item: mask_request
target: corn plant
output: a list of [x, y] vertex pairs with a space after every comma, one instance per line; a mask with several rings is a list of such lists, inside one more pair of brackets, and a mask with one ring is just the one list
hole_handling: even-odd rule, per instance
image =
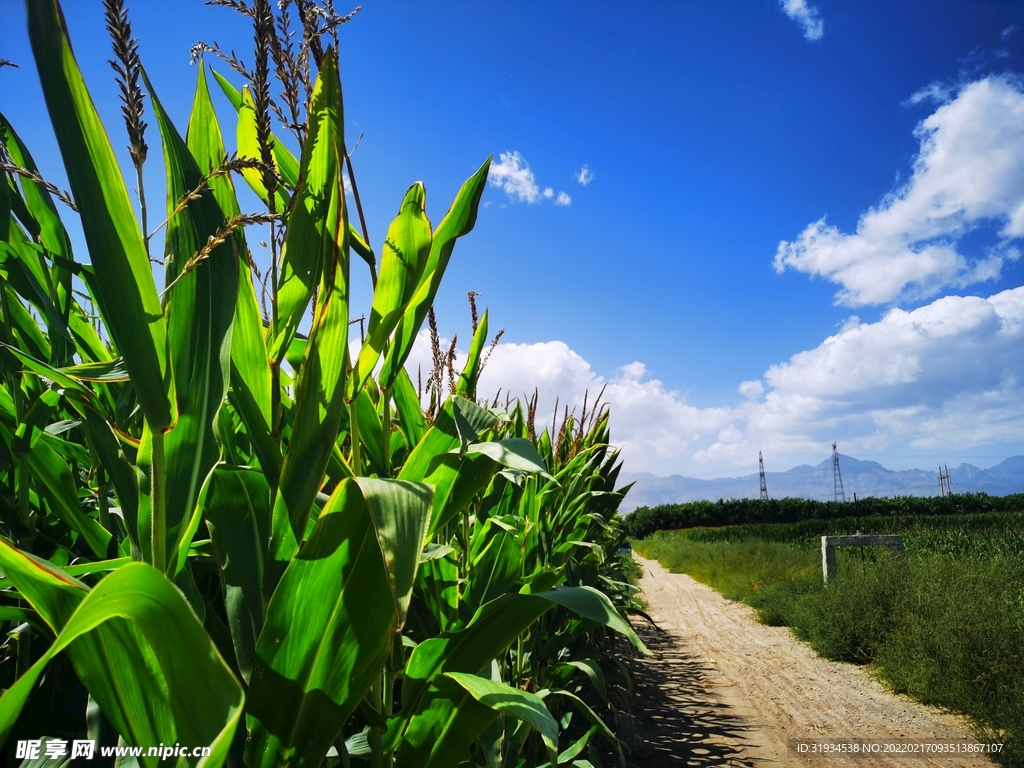
[[[255, 68], [225, 57], [248, 81], [240, 89], [216, 71], [213, 78], [236, 113], [236, 154], [228, 155], [202, 64], [185, 136], [171, 122], [141, 64], [122, 1], [106, 0], [139, 197], [139, 214], [72, 52], [58, 0], [26, 2], [32, 51], [71, 190], [65, 194], [43, 180], [27, 146], [0, 114], [3, 175], [0, 187], [0, 416], [2, 503], [0, 620], [13, 622], [6, 692], [0, 698], [0, 737], [38, 738], [20, 716], [47, 693], [48, 666], [66, 657], [91, 701], [81, 720], [90, 737], [109, 727], [125, 745], [210, 746], [202, 764], [414, 766], [584, 764], [599, 733], [622, 754], [613, 732], [572, 687], [578, 672], [603, 689], [598, 653], [611, 631], [643, 648], [601, 579], [601, 566], [618, 542], [615, 456], [607, 457], [607, 414], [563, 451], [524, 427], [523, 415], [476, 402], [476, 386], [488, 335], [486, 314], [475, 330], [465, 367], [427, 415], [404, 367], [459, 239], [473, 230], [490, 160], [466, 181], [436, 228], [426, 216], [426, 190], [418, 181], [406, 191], [377, 258], [364, 223], [346, 138], [335, 32], [348, 19], [310, 2], [222, 2], [251, 18], [257, 43]], [[141, 169], [148, 155], [142, 116], [144, 86], [160, 136], [167, 188], [162, 259], [156, 258]], [[374, 290], [365, 337], [359, 349], [349, 347], [351, 254], [366, 263]], [[58, 211], [59, 202], [78, 211], [89, 259], [78, 260]], [[270, 265], [261, 274], [249, 250], [246, 227], [270, 226]], [[588, 725], [565, 751], [558, 744], [572, 717], [553, 718], [568, 704]], [[246, 182], [267, 208], [243, 214], [233, 184]], [[281, 116], [299, 152], [272, 133], [271, 113]], [[283, 107], [270, 96], [271, 70], [283, 87]], [[296, 18], [303, 34], [296, 51], [289, 28]], [[158, 291], [152, 261], [163, 264], [163, 289]]]

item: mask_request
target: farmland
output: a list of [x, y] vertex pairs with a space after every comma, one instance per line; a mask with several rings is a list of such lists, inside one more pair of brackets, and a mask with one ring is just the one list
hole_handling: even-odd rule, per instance
[[[1021, 736], [1024, 731], [1024, 679], [1020, 650], [1024, 643], [1024, 516], [1020, 510], [964, 515], [882, 516], [770, 524], [766, 523], [657, 532], [636, 543], [639, 552], [711, 586], [730, 599], [743, 601], [755, 608], [764, 623], [789, 627], [825, 658], [870, 665], [892, 689], [928, 703], [970, 715], [980, 738], [1006, 742], [1006, 751], [999, 759], [1009, 765], [1022, 765]], [[882, 548], [839, 548], [836, 577], [826, 585], [822, 581], [820, 535], [850, 534], [859, 529], [866, 533], [901, 533], [906, 546], [905, 564]]]

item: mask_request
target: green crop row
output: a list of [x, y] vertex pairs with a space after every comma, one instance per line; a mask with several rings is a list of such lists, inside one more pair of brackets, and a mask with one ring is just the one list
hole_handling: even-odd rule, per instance
[[[140, 217], [74, 56], [57, 0], [27, 0], [28, 33], [71, 191], [64, 194], [42, 179], [28, 148], [5, 116], [0, 117], [0, 621], [8, 628], [0, 653], [0, 746], [45, 735], [139, 746], [212, 747], [204, 766], [528, 766], [599, 763], [597, 741], [623, 761], [622, 746], [601, 715], [629, 678], [613, 650], [642, 645], [624, 616], [636, 604], [618, 558], [618, 455], [609, 449], [608, 411], [566, 417], [557, 433], [535, 433], [531, 407], [504, 410], [477, 400], [476, 388], [488, 341], [488, 316], [477, 319], [464, 368], [432, 376], [428, 412], [404, 367], [459, 239], [473, 230], [490, 160], [463, 185], [436, 227], [427, 217], [424, 185], [409, 186], [378, 252], [372, 249], [360, 209], [348, 147], [334, 33], [342, 22], [329, 3], [228, 3], [255, 24], [255, 65], [241, 90], [214, 71], [216, 84], [236, 114], [237, 155], [228, 155], [202, 65], [186, 130], [174, 126], [142, 68], [122, 1], [106, 0], [140, 199]], [[160, 138], [167, 185], [162, 257], [153, 255], [142, 171], [147, 154], [141, 117], [143, 84]], [[349, 347], [351, 263], [367, 265], [373, 292], [363, 344]], [[252, 224], [269, 225], [270, 267], [256, 272], [245, 231]], [[58, 209], [65, 202], [78, 213], [88, 255], [77, 256]], [[234, 183], [246, 183], [267, 207], [261, 214], [241, 214]], [[270, 130], [277, 113], [297, 152]], [[283, 105], [270, 98], [273, 77], [283, 86]], [[164, 265], [160, 290], [152, 261]]]
[[680, 503], [637, 508], [625, 517], [625, 525], [630, 537], [642, 538], [656, 531], [701, 527], [786, 523], [854, 518], [961, 515], [994, 512], [1024, 511], [1024, 494], [1015, 494], [1002, 497], [968, 493], [933, 497], [866, 497], [854, 503], [831, 501], [827, 502], [797, 498], [769, 499], [737, 499]]

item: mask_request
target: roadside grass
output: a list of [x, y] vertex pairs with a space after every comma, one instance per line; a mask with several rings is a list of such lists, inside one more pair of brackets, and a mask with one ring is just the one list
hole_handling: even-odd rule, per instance
[[903, 532], [907, 550], [906, 562], [901, 562], [885, 548], [838, 549], [837, 576], [825, 586], [821, 573], [819, 535], [854, 532], [844, 521], [834, 521], [661, 532], [633, 544], [642, 555], [656, 559], [672, 571], [687, 573], [731, 599], [751, 604], [764, 624], [789, 627], [825, 658], [870, 665], [895, 692], [907, 694], [923, 702], [966, 714], [972, 719], [978, 740], [1006, 744], [996, 760], [1005, 766], [1024, 766], [1024, 539], [1020, 513], [1007, 515], [940, 518], [889, 520], [884, 529], [864, 532]]

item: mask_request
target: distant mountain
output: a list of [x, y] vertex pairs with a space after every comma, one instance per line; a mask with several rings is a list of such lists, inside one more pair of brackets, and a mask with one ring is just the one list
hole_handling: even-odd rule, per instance
[[[741, 477], [704, 480], [676, 475], [661, 477], [648, 473], [621, 472], [619, 479], [620, 484], [635, 482], [622, 505], [622, 511], [629, 511], [637, 507], [701, 500], [758, 497], [760, 493], [759, 477], [756, 473]], [[938, 470], [888, 470], [877, 462], [860, 460], [840, 454], [840, 468], [845, 494], [850, 500], [855, 492], [859, 497], [904, 495], [923, 496], [939, 495]], [[1024, 456], [1013, 456], [986, 470], [965, 463], [949, 470], [953, 491], [1002, 495], [1024, 492]], [[766, 472], [766, 483], [769, 495], [774, 498], [791, 497], [827, 500], [834, 498], [833, 465], [830, 457], [815, 466], [801, 465], [784, 472]]]

